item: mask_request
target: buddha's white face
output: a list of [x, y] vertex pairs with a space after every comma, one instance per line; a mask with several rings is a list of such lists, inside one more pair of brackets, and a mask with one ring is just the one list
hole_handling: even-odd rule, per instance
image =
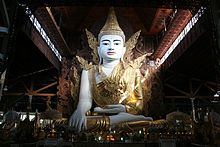
[[118, 35], [103, 35], [100, 40], [100, 43], [98, 48], [98, 52], [100, 57], [104, 59], [102, 60], [118, 60], [123, 57], [123, 56], [125, 52], [124, 42], [122, 37]]

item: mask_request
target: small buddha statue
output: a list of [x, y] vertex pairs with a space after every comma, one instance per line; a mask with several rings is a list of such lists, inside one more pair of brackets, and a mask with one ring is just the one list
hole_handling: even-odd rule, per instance
[[[145, 56], [141, 57], [133, 62], [125, 62], [124, 56], [126, 55], [127, 51], [124, 32], [122, 30], [119, 25], [113, 8], [111, 7], [105, 24], [98, 35], [98, 42], [90, 32], [86, 30], [90, 47], [94, 50], [94, 57], [97, 56], [99, 60], [94, 64], [89, 64], [83, 59], [78, 59], [84, 66], [81, 76], [79, 99], [77, 107], [75, 111], [69, 119], [69, 125], [75, 128], [78, 132], [87, 130], [88, 131], [100, 131], [109, 130], [109, 128], [118, 127], [125, 128], [127, 127], [132, 128], [132, 126], [137, 127], [144, 127], [141, 125], [146, 125], [154, 123], [153, 118], [142, 115], [143, 103], [143, 95], [141, 83], [141, 74], [139, 69], [142, 61], [144, 60]], [[98, 115], [86, 115], [91, 109], [94, 102], [96, 106], [93, 111]], [[137, 32], [129, 41], [137, 39], [140, 32]]]

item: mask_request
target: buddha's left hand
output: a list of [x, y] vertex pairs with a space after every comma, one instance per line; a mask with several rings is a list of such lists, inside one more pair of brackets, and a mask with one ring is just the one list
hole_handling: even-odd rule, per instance
[[115, 113], [126, 112], [126, 109], [124, 105], [120, 104], [116, 104], [114, 105], [107, 105], [103, 108], [99, 107], [95, 107], [94, 110], [94, 112], [101, 113], [106, 113], [111, 114]]

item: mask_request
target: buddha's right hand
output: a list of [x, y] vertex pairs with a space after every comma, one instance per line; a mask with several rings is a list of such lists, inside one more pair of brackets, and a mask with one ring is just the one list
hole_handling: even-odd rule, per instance
[[74, 128], [77, 132], [81, 132], [79, 131], [84, 130], [86, 129], [86, 117], [85, 113], [81, 112], [83, 111], [77, 110], [72, 114], [72, 115], [69, 120], [69, 126]]
[[126, 109], [124, 105], [120, 104], [115, 104], [111, 105], [107, 105], [103, 108], [99, 107], [95, 107], [94, 110], [94, 112], [101, 113], [112, 114], [117, 113], [126, 112]]

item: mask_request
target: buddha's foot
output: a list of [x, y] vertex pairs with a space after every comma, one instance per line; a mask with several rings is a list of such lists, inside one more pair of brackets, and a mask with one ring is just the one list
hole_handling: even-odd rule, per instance
[[150, 128], [165, 128], [167, 125], [167, 123], [165, 119], [162, 119], [158, 120], [153, 120], [155, 121], [145, 120], [135, 121], [120, 123], [119, 126], [118, 124], [116, 128], [121, 131], [129, 132], [139, 130], [145, 128], [145, 130], [146, 130]]
[[86, 132], [95, 132], [108, 131], [110, 126], [110, 120], [108, 116], [87, 116], [87, 128]]

